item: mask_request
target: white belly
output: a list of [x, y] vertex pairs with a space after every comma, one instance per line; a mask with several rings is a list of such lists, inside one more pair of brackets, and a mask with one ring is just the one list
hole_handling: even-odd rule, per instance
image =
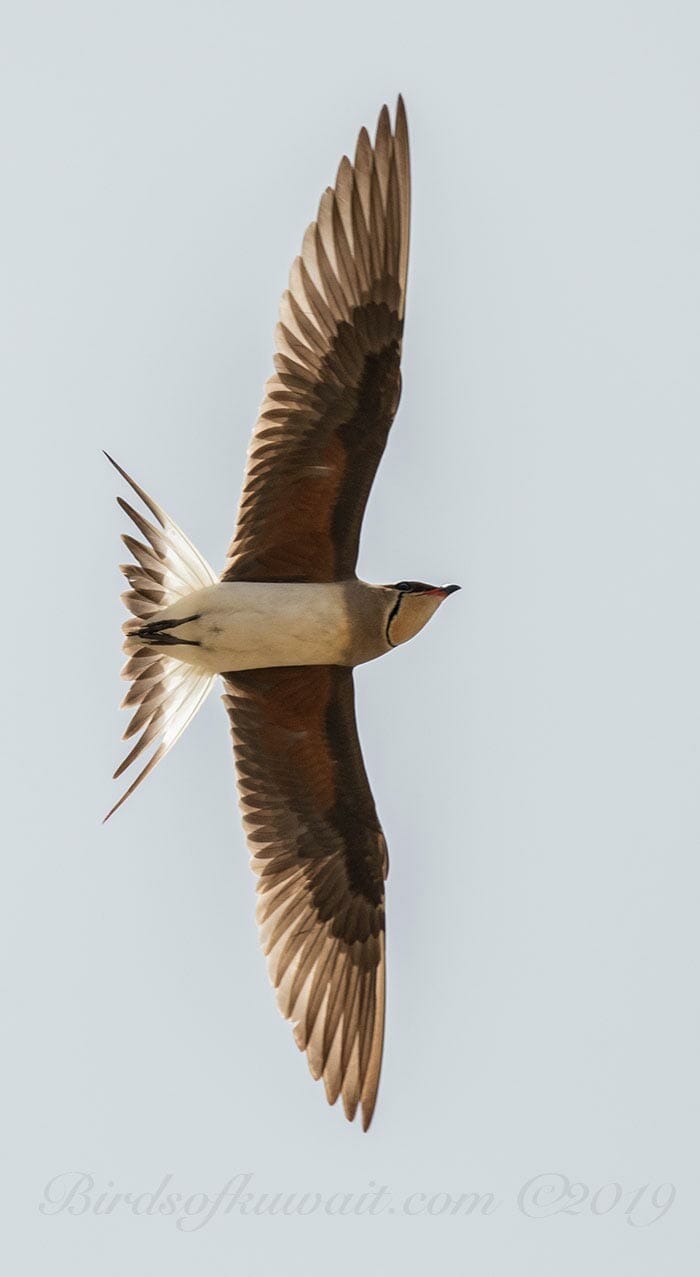
[[198, 614], [198, 619], [173, 630], [178, 637], [196, 642], [199, 646], [181, 645], [164, 648], [164, 653], [211, 673], [278, 666], [349, 663], [350, 633], [342, 585], [331, 584], [237, 583], [216, 583], [193, 593], [158, 615], [175, 619]]

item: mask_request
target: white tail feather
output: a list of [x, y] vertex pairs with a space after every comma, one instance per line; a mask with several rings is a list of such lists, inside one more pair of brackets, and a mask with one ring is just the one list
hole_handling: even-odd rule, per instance
[[[132, 683], [122, 703], [134, 710], [124, 740], [141, 731], [137, 742], [114, 773], [116, 779], [152, 745], [153, 752], [143, 768], [108, 813], [105, 821], [114, 813], [170, 750], [196, 713], [213, 685], [214, 677], [184, 664], [174, 657], [155, 652], [148, 643], [141, 643], [133, 631], [133, 621], [124, 626], [127, 636], [123, 646], [128, 658], [121, 675]], [[134, 481], [112, 458], [105, 454], [120, 474], [136, 493], [157, 522], [157, 527], [120, 497], [118, 503], [139, 530], [146, 542], [124, 534], [121, 538], [133, 556], [134, 562], [120, 566], [131, 588], [121, 596], [133, 616], [146, 623], [150, 617], [193, 592], [217, 582], [217, 575], [179, 527]]]

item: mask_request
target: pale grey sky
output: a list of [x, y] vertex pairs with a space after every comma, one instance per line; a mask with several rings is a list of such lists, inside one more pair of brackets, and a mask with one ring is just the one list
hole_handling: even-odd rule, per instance
[[[122, 0], [121, 4], [7, 2], [2, 18], [2, 265], [5, 624], [4, 968], [7, 973], [3, 1233], [13, 1274], [313, 1274], [460, 1273], [616, 1277], [690, 1273], [697, 1205], [699, 666], [700, 13], [682, 0], [401, 4], [361, 0], [346, 5]], [[98, 820], [117, 795], [108, 777], [120, 755], [120, 548], [119, 482], [99, 453], [106, 446], [185, 528], [212, 563], [221, 566], [233, 525], [248, 438], [270, 365], [276, 306], [303, 232], [344, 150], [399, 90], [405, 94], [412, 142], [414, 205], [402, 405], [368, 510], [360, 566], [367, 579], [459, 580], [464, 587], [416, 641], [357, 674], [359, 719], [366, 760], [390, 847], [387, 1044], [377, 1114], [368, 1137], [325, 1104], [273, 1003], [254, 925], [254, 883], [238, 819], [227, 717], [214, 696], [168, 759], [104, 830]], [[171, 1172], [170, 1192], [217, 1194], [232, 1176], [251, 1173], [256, 1193], [355, 1193], [386, 1185], [393, 1205], [376, 1216], [263, 1218], [219, 1214], [189, 1238], [170, 1216], [40, 1214], [45, 1184], [65, 1171], [92, 1175], [94, 1191], [151, 1192]], [[578, 1214], [532, 1220], [516, 1205], [521, 1186], [543, 1171], [589, 1186]], [[406, 1196], [477, 1191], [501, 1203], [490, 1216], [405, 1215]], [[630, 1228], [624, 1212], [646, 1183], [635, 1221], [653, 1219], [652, 1190], [670, 1180], [678, 1198], [652, 1227]]]

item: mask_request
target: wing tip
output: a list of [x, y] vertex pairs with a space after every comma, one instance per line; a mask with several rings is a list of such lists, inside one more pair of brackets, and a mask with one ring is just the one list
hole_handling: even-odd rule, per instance
[[368, 1101], [361, 1101], [361, 1121], [363, 1133], [368, 1133], [374, 1114], [376, 1102], [376, 1096]]

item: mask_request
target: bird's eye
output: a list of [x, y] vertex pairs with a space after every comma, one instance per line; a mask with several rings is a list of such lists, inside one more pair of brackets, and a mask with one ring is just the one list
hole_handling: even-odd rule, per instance
[[397, 583], [394, 588], [400, 592], [406, 592], [410, 591], [411, 587], [411, 583], [406, 581], [402, 581]]

